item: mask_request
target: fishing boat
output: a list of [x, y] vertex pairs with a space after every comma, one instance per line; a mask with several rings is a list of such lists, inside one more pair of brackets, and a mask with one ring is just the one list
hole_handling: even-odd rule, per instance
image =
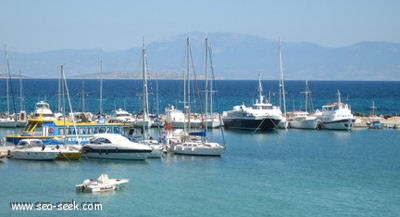
[[59, 151], [55, 146], [48, 146], [44, 145], [42, 141], [39, 139], [23, 139], [17, 144], [15, 148], [9, 151], [9, 156], [10, 158], [27, 160], [55, 160], [58, 156], [60, 152]]
[[153, 150], [149, 146], [130, 141], [129, 139], [121, 135], [117, 134], [111, 134], [103, 133], [101, 134], [95, 134], [88, 144], [82, 145], [82, 151], [85, 156], [89, 158], [113, 159], [134, 160], [145, 160]]
[[119, 189], [124, 184], [128, 183], [130, 179], [110, 179], [107, 174], [101, 174], [98, 178], [92, 179], [86, 179], [80, 184], [78, 184], [74, 187], [76, 187], [76, 192], [89, 193], [100, 192], [104, 192], [113, 191]]
[[349, 105], [341, 102], [341, 99], [339, 89], [337, 93], [338, 97], [338, 102], [335, 102], [322, 106], [322, 110], [315, 113], [317, 117], [320, 121], [318, 128], [322, 129], [339, 130], [351, 130], [353, 125], [355, 121], [353, 114], [351, 113], [351, 109]]
[[262, 85], [259, 77], [259, 99], [251, 107], [247, 107], [244, 105], [240, 105], [234, 106], [232, 110], [227, 111], [223, 111], [222, 118], [225, 128], [230, 129], [248, 130], [257, 131], [264, 131], [273, 130], [277, 128], [279, 123], [282, 119], [282, 112], [278, 106], [273, 106], [269, 101], [264, 101], [264, 97], [262, 94]]

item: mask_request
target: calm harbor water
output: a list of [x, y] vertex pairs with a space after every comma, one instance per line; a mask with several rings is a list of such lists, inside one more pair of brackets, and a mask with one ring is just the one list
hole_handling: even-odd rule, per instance
[[[0, 165], [2, 191], [0, 209], [0, 216], [182, 216], [372, 216], [397, 216], [400, 211], [399, 203], [400, 199], [400, 145], [400, 130], [369, 130], [365, 129], [348, 132], [295, 130], [280, 130], [276, 132], [260, 134], [226, 131], [227, 151], [222, 157], [191, 157], [168, 154], [161, 159], [150, 159], [143, 162], [94, 160], [43, 162], [36, 162], [6, 159]], [[79, 211], [13, 211], [10, 207], [10, 202], [48, 202], [53, 203], [70, 201], [83, 202], [100, 202], [103, 210]], [[130, 178], [128, 185], [120, 191], [101, 194], [80, 194], [75, 192], [74, 185], [82, 182], [84, 178], [95, 177], [105, 172], [111, 177]], [[214, 130], [213, 135], [214, 140], [221, 141], [219, 134]], [[5, 130], [0, 130], [0, 134], [4, 134]]]
[[[192, 157], [167, 154], [161, 159], [149, 159], [144, 162], [128, 161], [114, 161], [83, 159], [76, 162], [69, 161], [39, 162], [5, 159], [0, 162], [1, 185], [0, 204], [0, 216], [170, 216], [176, 217], [199, 216], [362, 216], [397, 216], [400, 212], [400, 130], [379, 130], [357, 129], [350, 132], [302, 130], [289, 129], [257, 134], [238, 131], [225, 131], [227, 150], [223, 157]], [[380, 114], [397, 114], [400, 107], [400, 82], [342, 82], [317, 81], [309, 83], [315, 107], [337, 100], [336, 91], [341, 90], [343, 101], [350, 103], [354, 112], [369, 114], [373, 99]], [[110, 113], [116, 107], [126, 108], [129, 112], [140, 112], [141, 81], [117, 81], [105, 80], [104, 85], [104, 111]], [[220, 110], [226, 110], [239, 103], [251, 104], [257, 97], [257, 81], [220, 81], [217, 85]], [[24, 104], [27, 111], [31, 112], [36, 101], [46, 99], [55, 111], [57, 107], [57, 80], [24, 80]], [[120, 191], [102, 194], [77, 194], [74, 186], [87, 178], [98, 177], [102, 172], [113, 178], [129, 178], [130, 182]], [[103, 210], [58, 211], [56, 207], [50, 210], [13, 211], [9, 202], [47, 202], [53, 204], [64, 202], [88, 203], [99, 202]], [[161, 110], [168, 104], [182, 106], [179, 102], [181, 94], [179, 81], [160, 81], [158, 90]], [[86, 111], [97, 112], [99, 107], [98, 80], [85, 80]], [[287, 86], [288, 111], [302, 105], [300, 92], [304, 90], [304, 81], [288, 81]], [[77, 110], [81, 109], [82, 80], [70, 80], [69, 87], [73, 103]], [[264, 81], [264, 92], [277, 104], [276, 81]], [[217, 129], [211, 132], [211, 140], [223, 142]], [[18, 130], [0, 129], [0, 137], [7, 134], [18, 133]], [[4, 100], [0, 100], [0, 108], [4, 109]], [[153, 96], [157, 93], [153, 83]], [[0, 84], [1, 94], [4, 86]]]

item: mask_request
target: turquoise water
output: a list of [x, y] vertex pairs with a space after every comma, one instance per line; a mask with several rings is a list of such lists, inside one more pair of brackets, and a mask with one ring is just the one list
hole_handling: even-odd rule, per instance
[[[183, 216], [362, 216], [397, 216], [400, 212], [400, 130], [354, 130], [350, 132], [296, 130], [291, 129], [261, 134], [226, 131], [227, 151], [222, 157], [192, 157], [169, 154], [160, 159], [149, 159], [144, 162], [128, 161], [84, 160], [76, 162], [63, 161], [49, 162], [36, 162], [6, 159], [0, 164], [1, 179], [0, 216]], [[37, 211], [13, 211], [10, 207], [11, 201], [20, 202], [51, 202], [100, 202], [103, 210], [79, 211]], [[131, 179], [125, 188], [117, 192], [94, 194], [80, 194], [75, 192], [74, 185], [82, 182], [85, 178], [96, 177], [105, 172], [111, 177]], [[217, 130], [212, 133], [214, 141], [222, 141]], [[11, 132], [2, 129], [0, 136]]]
[[[38, 162], [4, 159], [0, 163], [0, 216], [139, 216], [148, 217], [169, 216], [173, 217], [238, 216], [292, 216], [296, 217], [325, 216], [355, 216], [365, 217], [398, 216], [400, 212], [400, 130], [354, 130], [350, 132], [291, 130], [256, 134], [246, 132], [224, 131], [228, 149], [222, 157], [195, 157], [167, 155], [162, 159], [149, 159], [144, 162], [94, 160]], [[309, 81], [315, 108], [336, 100], [337, 89], [341, 91], [343, 101], [351, 105], [353, 112], [369, 114], [373, 100], [378, 108], [378, 114], [399, 114], [400, 82], [328, 81]], [[120, 80], [104, 80], [103, 93], [104, 112], [111, 113], [114, 108], [124, 108], [130, 112], [139, 113], [141, 106], [142, 81]], [[220, 110], [227, 110], [238, 104], [250, 105], [257, 97], [257, 81], [217, 81], [218, 99]], [[24, 95], [23, 108], [32, 113], [35, 102], [45, 100], [49, 102], [53, 111], [57, 111], [57, 79], [44, 80], [23, 79]], [[130, 182], [121, 191], [98, 194], [76, 194], [74, 186], [85, 179], [98, 177], [102, 173], [106, 173], [112, 178], [129, 178]], [[82, 83], [85, 82], [86, 111], [97, 113], [99, 109], [99, 82], [95, 80], [68, 80], [73, 110], [81, 110]], [[56, 210], [12, 211], [9, 202], [48, 202], [53, 204], [73, 201], [79, 204], [86, 202], [100, 202], [103, 210]], [[160, 111], [169, 103], [182, 108], [182, 81], [159, 81], [159, 91]], [[288, 110], [300, 109], [303, 104], [300, 92], [304, 90], [304, 81], [288, 81], [286, 85]], [[263, 81], [264, 91], [274, 104], [278, 104], [277, 95], [277, 81]], [[0, 80], [0, 111], [4, 111], [6, 107], [4, 80]], [[154, 82], [149, 84], [151, 106], [154, 113], [156, 86]], [[221, 143], [221, 135], [216, 129], [212, 134], [212, 139]], [[0, 136], [17, 133], [12, 130], [0, 129]], [[13, 94], [18, 95], [18, 82], [14, 79]], [[16, 98], [11, 108], [19, 109], [19, 99]]]

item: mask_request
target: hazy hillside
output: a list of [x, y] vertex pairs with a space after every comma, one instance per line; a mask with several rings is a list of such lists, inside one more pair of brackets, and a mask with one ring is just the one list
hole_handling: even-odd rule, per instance
[[[400, 44], [381, 42], [362, 42], [348, 47], [330, 48], [322, 47], [312, 43], [302, 42], [295, 43], [282, 41], [284, 75], [288, 80], [399, 80], [400, 66]], [[96, 78], [100, 76], [108, 78], [141, 78], [141, 46], [130, 49], [110, 52], [106, 52], [100, 49], [80, 50], [59, 50], [37, 53], [19, 53], [8, 51], [11, 74], [18, 75], [20, 71], [24, 77], [41, 78], [56, 78], [59, 73], [59, 65], [64, 63], [68, 78]], [[250, 35], [229, 33], [207, 33], [213, 52], [213, 63], [216, 76], [225, 79], [256, 79], [258, 73], [262, 73], [262, 79], [278, 79], [278, 41]], [[200, 76], [204, 71], [204, 40], [206, 36], [204, 33], [188, 33], [160, 41], [153, 42], [146, 45], [150, 77], [163, 79], [180, 78], [182, 73], [186, 68], [186, 37], [190, 38], [196, 74]], [[6, 75], [5, 58], [1, 58], [0, 74]], [[100, 65], [102, 65], [102, 74], [100, 74]]]

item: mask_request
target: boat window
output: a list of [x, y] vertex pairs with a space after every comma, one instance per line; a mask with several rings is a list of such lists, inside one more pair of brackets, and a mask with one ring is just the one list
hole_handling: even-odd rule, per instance
[[114, 133], [120, 133], [120, 129], [117, 127], [114, 128]]
[[59, 134], [62, 134], [60, 135], [64, 134], [64, 128], [60, 128], [59, 130]]
[[93, 134], [93, 129], [91, 128], [88, 129], [88, 134]]
[[94, 131], [95, 134], [99, 133], [99, 129], [97, 128], [95, 128]]
[[107, 130], [103, 127], [101, 128], [100, 128], [99, 132], [101, 133], [105, 133], [106, 131]]

